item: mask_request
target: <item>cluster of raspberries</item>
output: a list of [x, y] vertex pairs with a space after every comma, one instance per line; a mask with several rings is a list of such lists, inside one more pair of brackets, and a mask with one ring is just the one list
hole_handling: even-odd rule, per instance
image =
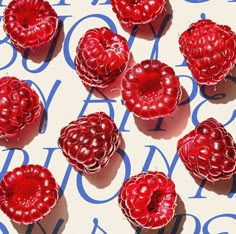
[[[104, 88], [108, 87], [117, 77], [122, 76], [121, 85], [121, 96], [128, 110], [138, 117], [148, 120], [167, 116], [174, 111], [180, 102], [181, 94], [181, 88], [178, 78], [172, 68], [159, 60], [144, 60], [129, 67], [130, 52], [127, 41], [123, 36], [113, 32], [107, 27], [89, 29], [79, 40], [74, 61], [77, 74], [85, 86]], [[188, 67], [197, 83], [201, 85], [215, 85], [224, 79], [236, 63], [236, 35], [228, 26], [220, 25], [208, 19], [203, 19], [191, 24], [189, 28], [180, 35], [179, 40], [180, 50], [184, 57]], [[121, 143], [121, 135], [114, 121], [105, 113], [101, 111], [82, 116], [62, 128], [58, 140], [58, 145], [66, 159], [77, 171], [89, 174], [97, 173], [107, 166], [110, 160], [115, 154]], [[55, 205], [58, 199], [58, 186], [53, 176], [49, 170], [39, 165], [30, 164], [19, 167], [6, 173], [0, 183], [0, 209], [12, 220], [18, 223], [29, 224], [43, 219]], [[213, 182], [223, 179], [230, 179], [236, 172], [236, 145], [231, 135], [226, 130], [223, 125], [213, 118], [208, 118], [197, 126], [189, 133], [177, 141], [177, 149], [180, 158], [189, 172], [198, 177]], [[123, 213], [131, 224], [146, 229], [157, 229], [166, 225], [174, 216], [177, 203], [177, 195], [174, 182], [162, 172], [152, 171], [146, 171], [127, 179], [121, 187], [118, 197], [118, 202]], [[4, 30], [14, 46], [18, 49], [29, 49], [38, 47], [52, 41], [58, 31], [59, 17], [51, 5], [46, 0], [11, 0], [4, 12]], [[26, 82], [15, 77], [4, 76], [0, 80], [0, 135], [2, 139], [19, 139], [20, 132], [39, 118], [42, 113], [42, 105], [37, 94]], [[112, 9], [120, 22], [128, 27], [150, 23], [156, 19], [164, 11], [165, 0], [132, 0], [111, 0]]]

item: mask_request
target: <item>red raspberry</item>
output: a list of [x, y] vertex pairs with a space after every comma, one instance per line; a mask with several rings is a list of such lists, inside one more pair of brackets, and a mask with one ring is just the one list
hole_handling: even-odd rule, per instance
[[155, 229], [160, 228], [164, 226], [173, 218], [175, 210], [176, 204], [177, 195], [175, 189], [175, 183], [162, 172], [149, 172], [143, 172], [137, 175], [133, 176], [124, 182], [119, 193], [118, 197], [118, 201], [122, 211], [126, 217], [133, 225], [138, 226], [144, 229]]
[[129, 50], [127, 42], [125, 38], [120, 35], [114, 33], [109, 29], [105, 27], [100, 28], [96, 28], [88, 30], [85, 34], [79, 41], [76, 50], [76, 56], [74, 62], [75, 62], [76, 70], [79, 76], [83, 83], [89, 86], [94, 86], [100, 88], [105, 88], [121, 74], [126, 67], [128, 63], [129, 57]]
[[103, 112], [98, 112], [87, 115], [79, 117], [77, 120], [70, 122], [68, 126], [64, 127], [61, 131], [60, 136], [58, 140], [58, 144], [67, 160], [74, 166], [76, 170], [85, 172], [89, 174], [97, 173], [98, 172], [107, 165], [113, 155], [118, 148], [120, 144], [120, 135], [116, 126], [112, 119], [107, 115]]
[[30, 48], [37, 47], [48, 42], [53, 39], [57, 31], [59, 19], [56, 13], [48, 1], [40, 0], [12, 0], [5, 9], [4, 14], [4, 30], [11, 40], [13, 45], [17, 48]]
[[39, 165], [25, 165], [15, 168], [13, 171], [7, 172], [3, 178], [0, 183], [0, 208], [9, 218], [15, 222], [25, 224], [27, 225], [38, 221], [43, 219], [48, 214], [55, 205], [58, 199], [58, 187], [56, 182], [51, 173], [48, 169], [43, 167]]
[[128, 26], [131, 26], [137, 24], [144, 24], [148, 23], [152, 21], [159, 15], [162, 13], [166, 1], [164, 0], [141, 0], [143, 1], [136, 0], [130, 1], [132, 0], [111, 0], [112, 9], [115, 13], [119, 21], [124, 24]]
[[127, 71], [122, 81], [122, 97], [128, 110], [134, 113], [135, 115], [144, 119], [152, 119], [165, 116], [169, 114], [174, 111], [180, 99], [181, 93], [181, 89], [179, 81], [175, 74], [174, 70], [167, 65], [157, 60], [145, 60], [140, 63], [135, 65]]
[[189, 171], [189, 172], [202, 179], [206, 179], [213, 182], [222, 179], [228, 179], [236, 173], [236, 145], [232, 137], [225, 129], [222, 124], [213, 118], [209, 118], [201, 123], [193, 130], [178, 141], [177, 149], [181, 160], [182, 160], [185, 166]]
[[0, 136], [7, 138], [13, 138], [18, 136], [21, 130], [22, 130], [28, 125], [32, 123], [37, 119], [38, 119], [41, 113], [42, 108], [41, 107], [41, 103], [37, 94], [25, 81], [22, 81], [15, 77], [2, 77], [0, 80]]
[[188, 29], [182, 33], [179, 39], [180, 49], [187, 62], [187, 64], [193, 76], [199, 84], [214, 85], [225, 78], [225, 77], [234, 66], [236, 61], [236, 36], [229, 26], [219, 25], [215, 23], [208, 19], [204, 19], [190, 25]]

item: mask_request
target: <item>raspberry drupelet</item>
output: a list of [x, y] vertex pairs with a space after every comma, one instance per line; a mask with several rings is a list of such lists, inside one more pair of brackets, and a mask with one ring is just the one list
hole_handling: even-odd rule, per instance
[[35, 48], [47, 43], [53, 39], [57, 33], [59, 21], [58, 15], [48, 1], [42, 0], [12, 0], [7, 6], [4, 11], [3, 26], [4, 30], [9, 37], [13, 45], [17, 48], [24, 48], [22, 49], [31, 48]]
[[143, 229], [158, 229], [163, 227], [168, 224], [173, 217], [175, 212], [177, 195], [175, 189], [175, 185], [173, 181], [169, 178], [162, 172], [151, 171], [147, 171], [133, 176], [125, 181], [122, 186], [118, 196], [118, 201], [120, 206], [123, 213], [130, 223]]
[[213, 118], [208, 118], [197, 126], [191, 131], [179, 140], [177, 146], [177, 150], [179, 154], [180, 158], [189, 172], [202, 179], [206, 179], [209, 181], [213, 182], [217, 181], [221, 179], [230, 179], [236, 172], [236, 145], [231, 134], [227, 132], [223, 125]]
[[166, 2], [165, 0], [115, 0], [111, 0], [112, 9], [116, 15], [119, 21], [123, 24], [129, 26], [146, 24], [153, 21], [154, 20], [162, 13]]
[[17, 223], [28, 225], [36, 222], [41, 220], [51, 212], [52, 208], [56, 205], [58, 198], [58, 192], [59, 188], [51, 172], [47, 168], [37, 165], [30, 164], [14, 168], [13, 170], [6, 173], [3, 178], [0, 182], [0, 209], [12, 220]]
[[86, 85], [92, 87], [105, 88], [119, 76], [124, 70], [127, 66], [129, 59], [129, 54], [130, 54], [127, 41], [124, 37], [116, 33], [112, 32], [108, 27], [97, 28], [89, 29], [79, 41], [76, 50], [76, 55], [74, 61], [76, 70], [82, 82]]
[[122, 80], [122, 85], [121, 90], [122, 98], [128, 110], [133, 113], [137, 116], [143, 119], [154, 119], [166, 116], [173, 112], [176, 108], [180, 100], [182, 91], [179, 81], [173, 69], [169, 66], [163, 63], [158, 60], [145, 60], [140, 63], [136, 64], [132, 67], [127, 70]]
[[188, 29], [181, 34], [179, 40], [180, 50], [186, 60], [187, 65], [196, 81], [200, 84], [209, 85], [215, 85], [225, 78], [226, 76], [231, 70], [235, 66], [236, 60], [236, 34], [232, 31], [230, 27], [226, 25], [220, 25], [216, 23], [209, 19], [203, 19], [191, 24]]
[[64, 155], [67, 159], [70, 164], [73, 165], [76, 170], [89, 174], [93, 174], [98, 172], [102, 170], [107, 165], [119, 146], [121, 141], [121, 137], [119, 132], [114, 122], [108, 115], [103, 112], [96, 112], [90, 114], [79, 117], [77, 120], [71, 122], [61, 130], [59, 139], [58, 140], [58, 144]]
[[27, 126], [31, 124], [39, 118], [41, 114], [42, 110], [41, 103], [38, 95], [26, 82], [15, 77], [5, 76], [0, 79], [0, 136], [7, 139], [10, 138], [17, 138], [22, 130]]

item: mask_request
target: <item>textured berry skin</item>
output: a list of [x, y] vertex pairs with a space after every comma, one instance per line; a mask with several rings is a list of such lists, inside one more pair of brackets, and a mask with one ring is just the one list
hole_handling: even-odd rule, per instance
[[76, 170], [84, 172], [89, 174], [93, 174], [98, 172], [107, 165], [113, 155], [118, 148], [120, 144], [120, 134], [113, 120], [107, 115], [103, 112], [97, 112], [88, 115], [79, 117], [77, 120], [70, 122], [68, 126], [64, 127], [61, 131], [60, 136], [58, 140], [58, 144], [69, 163], [73, 165]]
[[230, 71], [234, 67], [236, 60], [236, 36], [229, 26], [219, 25], [208, 19], [203, 19], [191, 24], [189, 28], [181, 34], [179, 40], [180, 50], [182, 53], [193, 76], [199, 84], [214, 85], [225, 78], [225, 77]]
[[137, 0], [132, 0], [134, 1], [126, 0], [111, 0], [112, 9], [115, 13], [119, 21], [123, 24], [128, 26], [145, 24], [150, 22], [154, 20], [157, 16], [161, 14], [164, 8], [165, 2], [165, 0], [141, 0], [143, 1]]
[[143, 119], [154, 119], [159, 117], [163, 117], [169, 114], [174, 111], [180, 99], [181, 93], [181, 89], [179, 81], [175, 74], [174, 70], [167, 65], [157, 60], [145, 60], [140, 63], [135, 65], [131, 68], [127, 70], [125, 75], [122, 80], [122, 91], [121, 89], [122, 98], [128, 110], [133, 113], [137, 116]]
[[59, 19], [56, 13], [48, 1], [40, 0], [12, 0], [5, 9], [4, 14], [4, 30], [10, 38], [13, 45], [17, 48], [34, 48], [46, 43], [52, 40], [56, 34], [59, 22]]
[[38, 119], [41, 113], [42, 108], [41, 107], [41, 103], [37, 94], [26, 82], [19, 79], [15, 77], [2, 77], [0, 80], [0, 136], [7, 138], [16, 137], [19, 135], [20, 131], [24, 129], [28, 125], [32, 123], [37, 119]]
[[105, 88], [121, 74], [126, 67], [128, 63], [129, 57], [129, 50], [127, 42], [125, 38], [120, 35], [114, 33], [109, 29], [105, 27], [100, 28], [96, 28], [88, 30], [85, 34], [79, 41], [76, 50], [76, 56], [74, 60], [76, 70], [80, 78], [85, 85], [101, 88]]
[[160, 172], [153, 172], [149, 171], [147, 172], [143, 172], [137, 175], [133, 176], [124, 182], [119, 193], [118, 197], [118, 201], [120, 206], [123, 213], [126, 217], [133, 225], [141, 227], [143, 229], [155, 229], [160, 228], [164, 226], [173, 218], [175, 211], [177, 195], [175, 189], [175, 185], [171, 179], [167, 177], [164, 173]]
[[202, 179], [206, 179], [212, 182], [217, 181], [221, 179], [228, 179], [232, 177], [236, 172], [236, 145], [232, 137], [218, 121], [213, 118], [210, 118], [200, 123], [194, 130], [193, 130], [178, 141], [177, 150], [179, 154], [180, 158], [189, 172]]
[[39, 165], [25, 165], [16, 168], [11, 171], [6, 173], [0, 183], [0, 208], [9, 218], [15, 222], [27, 225], [42, 220], [45, 216], [49, 214], [51, 210], [55, 205], [58, 199], [58, 187], [56, 182], [50, 171], [46, 168]]

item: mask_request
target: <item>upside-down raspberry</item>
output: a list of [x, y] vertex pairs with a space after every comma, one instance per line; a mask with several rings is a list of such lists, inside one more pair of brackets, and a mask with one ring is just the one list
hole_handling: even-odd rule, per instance
[[27, 125], [32, 124], [35, 120], [39, 118], [42, 109], [40, 100], [38, 95], [26, 82], [15, 77], [9, 77], [5, 76], [5, 77], [0, 78], [0, 137], [9, 138], [18, 136], [21, 130], [23, 130]]
[[122, 98], [126, 106], [129, 111], [134, 113], [135, 115], [144, 119], [152, 119], [165, 116], [169, 114], [174, 111], [176, 107], [179, 102], [181, 95], [181, 89], [179, 81], [173, 69], [167, 65], [157, 60], [145, 60], [140, 63], [135, 65], [127, 70], [122, 80], [122, 88], [121, 90]]
[[200, 123], [200, 124], [193, 130], [178, 141], [177, 150], [179, 154], [180, 158], [189, 172], [202, 179], [206, 179], [213, 182], [222, 179], [228, 179], [232, 177], [236, 172], [236, 144], [233, 139], [231, 135], [226, 130], [223, 125], [213, 118], [210, 118]]
[[69, 163], [74, 166], [76, 170], [88, 173], [89, 174], [97, 173], [108, 164], [111, 158], [119, 147], [121, 141], [119, 132], [114, 122], [108, 115], [103, 112], [96, 112], [88, 115], [79, 117], [77, 120], [71, 122], [61, 130], [60, 136], [58, 140], [58, 144]]
[[105, 88], [121, 74], [127, 66], [129, 58], [129, 50], [127, 40], [119, 34], [113, 33], [110, 29], [105, 27], [95, 28], [88, 30], [85, 34], [79, 41], [76, 50], [76, 56], [74, 60], [76, 70], [80, 78], [85, 85], [101, 88]]
[[208, 19], [203, 19], [191, 24], [189, 28], [181, 34], [179, 39], [180, 49], [182, 53], [193, 76], [199, 84], [214, 85], [225, 78], [226, 76], [234, 66], [236, 61], [236, 36], [229, 26], [216, 24], [216, 23]]
[[134, 176], [125, 181], [122, 186], [118, 196], [118, 201], [120, 206], [123, 213], [126, 217], [133, 225], [141, 227], [143, 229], [157, 229], [162, 227], [166, 225], [173, 217], [175, 212], [177, 195], [175, 189], [175, 183], [162, 172], [157, 172], [147, 171]]
[[0, 183], [0, 208], [9, 218], [15, 222], [20, 223], [27, 225], [38, 221], [43, 219], [47, 215], [51, 212], [52, 208], [55, 206], [58, 199], [58, 186], [55, 180], [50, 171], [46, 168], [39, 165], [31, 165], [24, 165], [16, 168], [6, 173]]
[[4, 14], [4, 30], [11, 40], [12, 44], [17, 48], [34, 48], [44, 44], [52, 40], [55, 36], [57, 32], [59, 21], [57, 14], [48, 1], [42, 0], [12, 0], [5, 9]]
[[164, 0], [141, 0], [143, 1], [135, 0], [111, 0], [112, 9], [115, 13], [119, 21], [123, 24], [130, 26], [137, 24], [139, 25], [148, 23], [152, 21], [159, 15], [162, 13], [166, 1]]

